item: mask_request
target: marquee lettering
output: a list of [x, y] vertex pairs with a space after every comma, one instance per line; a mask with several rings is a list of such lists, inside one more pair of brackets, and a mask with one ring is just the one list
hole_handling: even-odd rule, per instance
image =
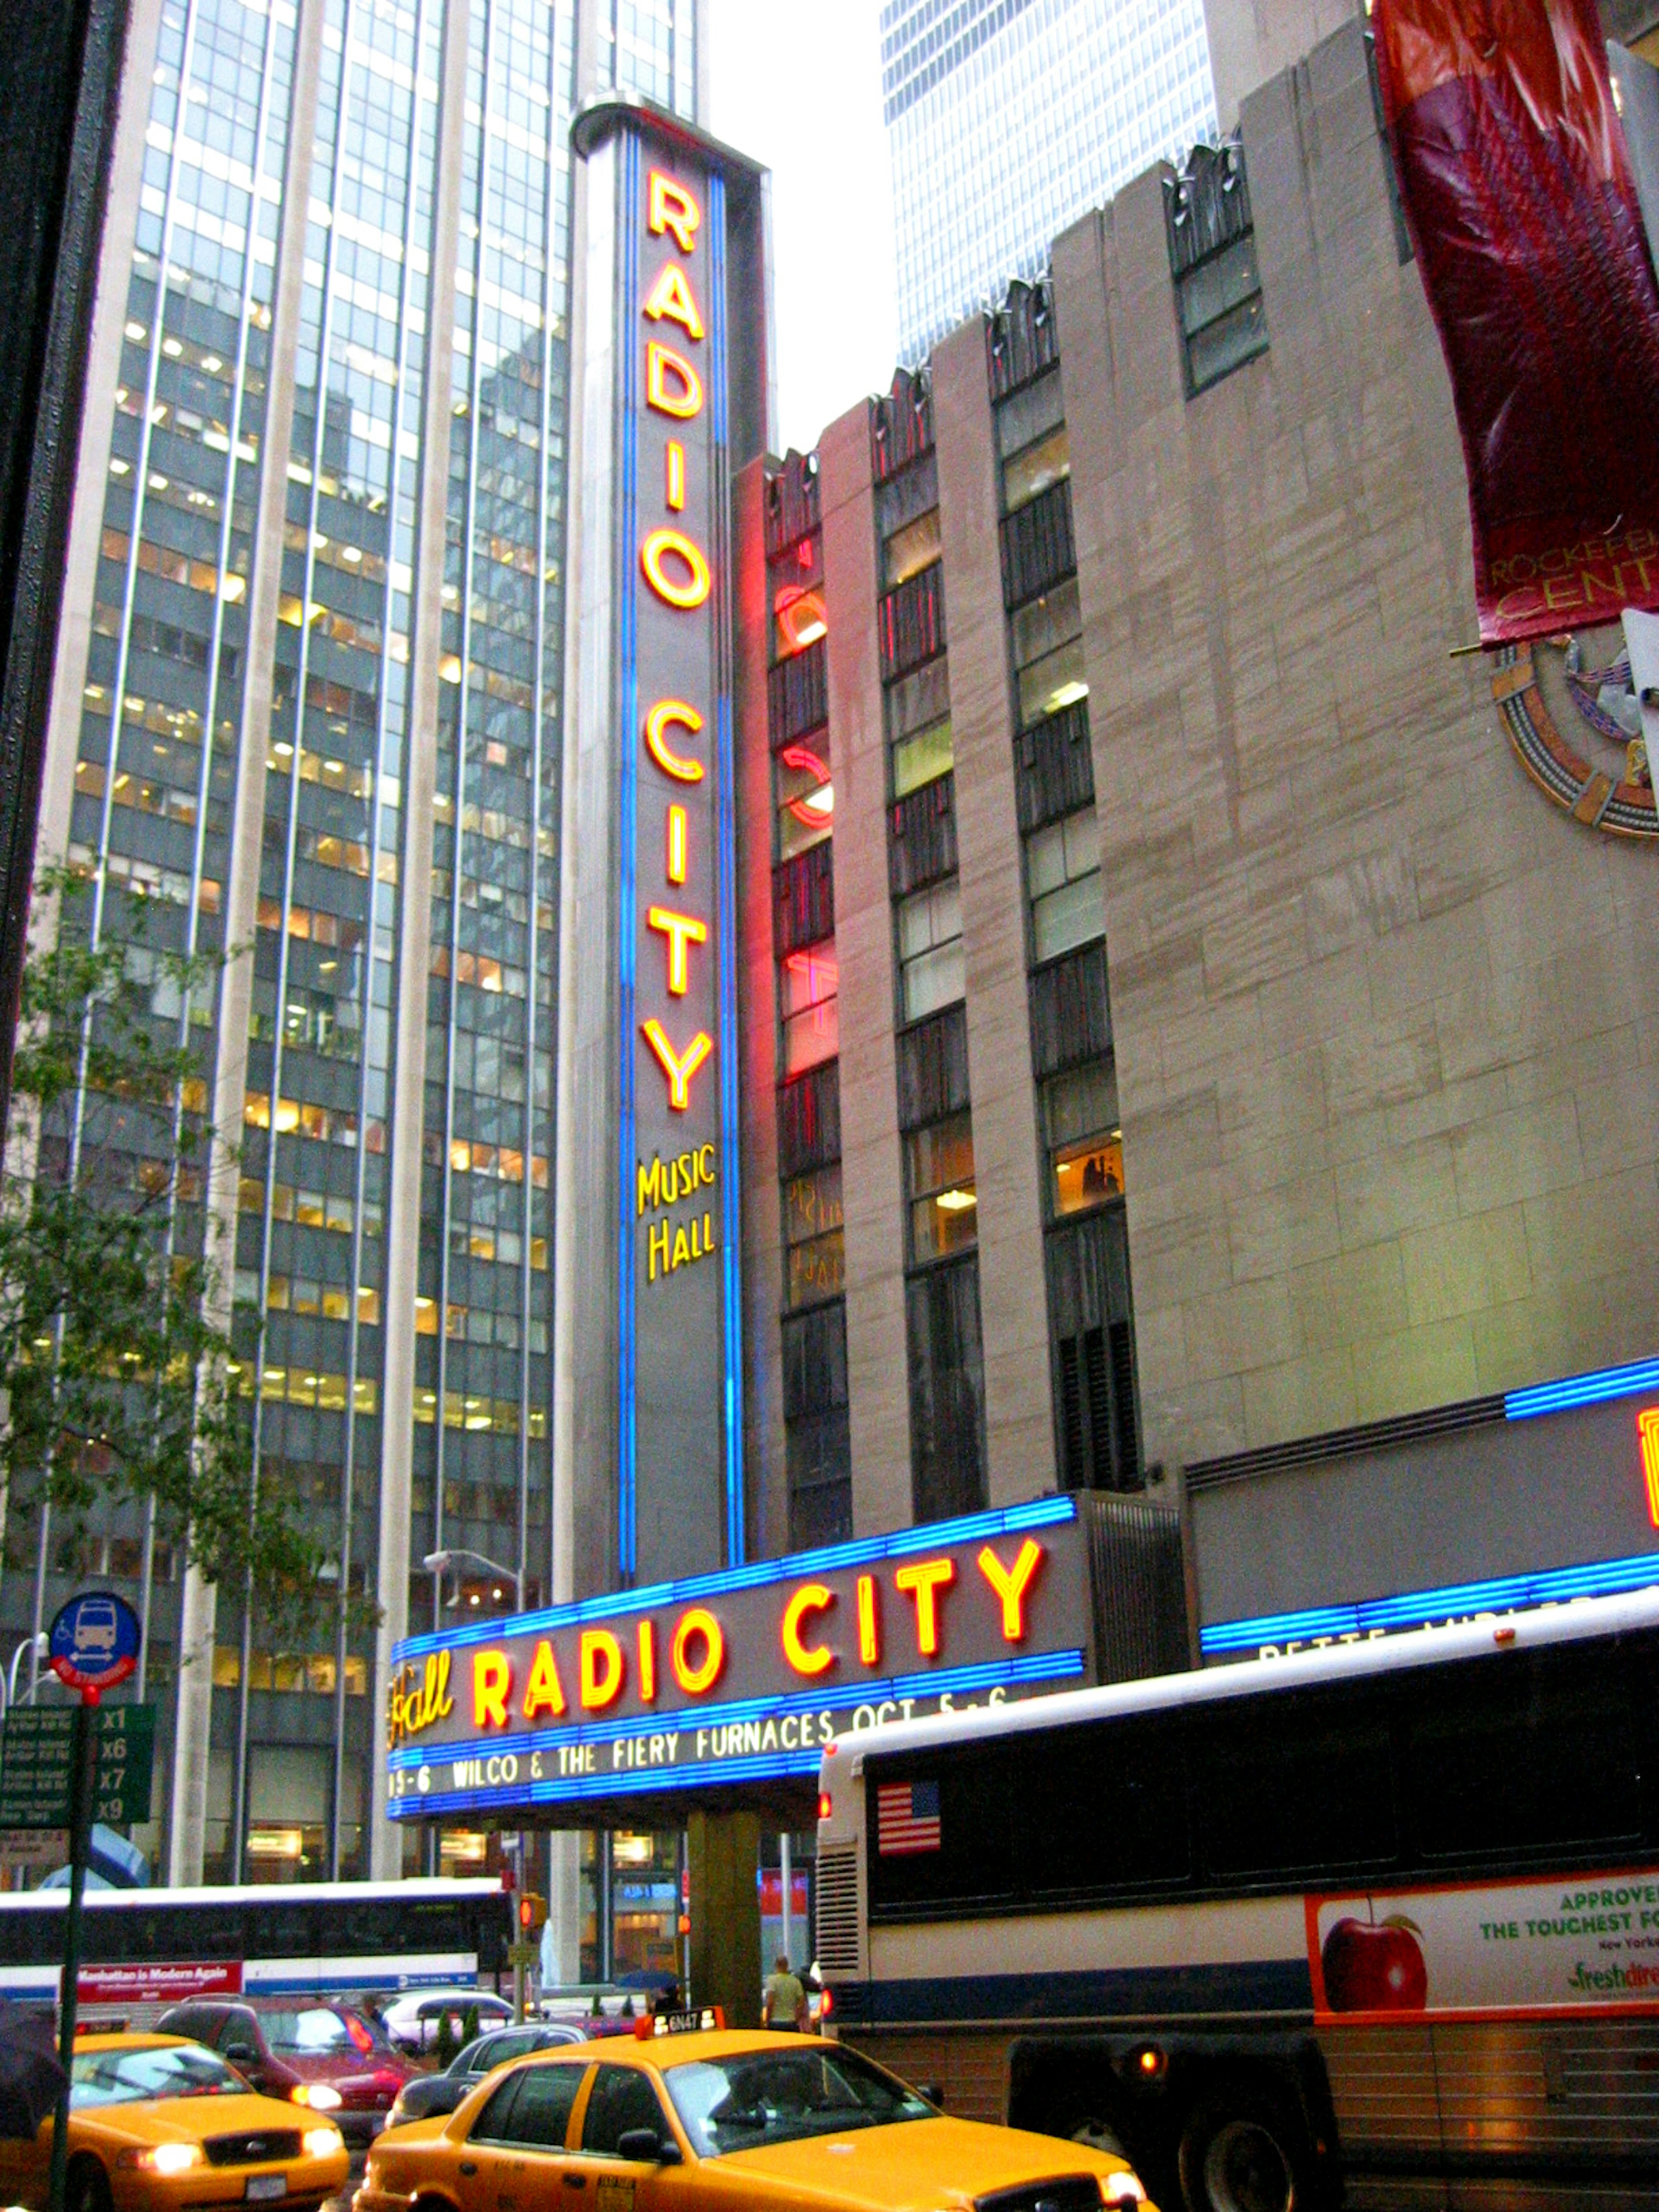
[[679, 352], [661, 341], [651, 340], [647, 344], [646, 395], [648, 407], [679, 420], [693, 420], [702, 410], [704, 397], [702, 381], [696, 368]]
[[407, 1662], [394, 1672], [390, 1686], [388, 1705], [388, 1742], [394, 1747], [450, 1715], [454, 1706], [449, 1687], [452, 1656], [447, 1651], [428, 1655], [420, 1671]]
[[678, 1112], [689, 1109], [690, 1081], [713, 1053], [713, 1040], [705, 1033], [699, 1030], [682, 1053], [677, 1053], [659, 1023], [653, 1017], [641, 1024], [641, 1031], [670, 1083], [670, 1106]]
[[922, 1656], [935, 1656], [939, 1650], [940, 1630], [939, 1610], [935, 1594], [949, 1587], [955, 1578], [955, 1562], [947, 1557], [907, 1565], [897, 1571], [894, 1579], [898, 1589], [912, 1597], [915, 1607], [918, 1650]]
[[703, 323], [685, 271], [675, 262], [665, 264], [645, 303], [643, 313], [654, 320], [670, 319], [680, 325], [692, 340], [701, 342], [705, 335]]
[[643, 1703], [649, 1704], [654, 1701], [656, 1692], [655, 1623], [647, 1616], [639, 1622], [637, 1631], [638, 1666], [637, 1675], [639, 1695]]
[[475, 1654], [473, 1674], [473, 1718], [475, 1726], [507, 1726], [507, 1708], [512, 1688], [512, 1668], [510, 1660], [503, 1651], [487, 1650]]
[[786, 1607], [781, 1625], [781, 1641], [786, 1659], [794, 1672], [809, 1678], [821, 1674], [835, 1664], [837, 1655], [828, 1646], [806, 1644], [802, 1632], [807, 1614], [825, 1613], [836, 1604], [835, 1592], [821, 1583], [808, 1583], [797, 1590]]
[[[665, 603], [682, 611], [691, 611], [706, 603], [712, 588], [712, 576], [705, 555], [684, 532], [669, 526], [650, 532], [641, 545], [641, 566], [652, 589]], [[684, 568], [684, 576], [672, 572], [669, 565], [672, 561]]]
[[[725, 1635], [717, 1617], [706, 1607], [694, 1607], [688, 1610], [677, 1626], [671, 1648], [671, 1665], [678, 1686], [688, 1696], [702, 1694], [718, 1680], [725, 1663]], [[694, 1641], [702, 1643], [702, 1656], [693, 1658]]]
[[607, 1629], [590, 1629], [581, 1632], [579, 1647], [580, 1700], [584, 1711], [600, 1711], [615, 1701], [623, 1690], [625, 1676], [625, 1662], [617, 1638]]
[[544, 1638], [537, 1643], [521, 1710], [526, 1719], [532, 1719], [544, 1710], [561, 1717], [567, 1710], [567, 1703], [552, 1644]]
[[665, 733], [669, 728], [678, 726], [695, 737], [703, 727], [702, 715], [684, 702], [671, 699], [659, 702], [647, 713], [645, 724], [645, 742], [652, 759], [663, 772], [676, 780], [690, 783], [700, 782], [705, 775], [704, 764], [678, 753], [668, 744]]
[[1012, 1644], [1024, 1640], [1024, 1597], [1042, 1560], [1042, 1547], [1028, 1538], [1022, 1547], [1012, 1568], [1006, 1568], [988, 1544], [977, 1555], [976, 1565], [1001, 1602], [1003, 1638]]
[[650, 170], [647, 181], [647, 228], [654, 236], [672, 233], [682, 253], [689, 256], [693, 252], [695, 235], [702, 219], [697, 202], [684, 186], [659, 170]]
[[856, 1595], [860, 1662], [867, 1666], [878, 1663], [880, 1656], [879, 1625], [876, 1582], [872, 1576], [866, 1574], [857, 1577]]
[[708, 926], [699, 919], [653, 905], [647, 910], [647, 927], [667, 939], [667, 986], [672, 995], [684, 996], [689, 989], [689, 947], [693, 945], [701, 945], [708, 942]]

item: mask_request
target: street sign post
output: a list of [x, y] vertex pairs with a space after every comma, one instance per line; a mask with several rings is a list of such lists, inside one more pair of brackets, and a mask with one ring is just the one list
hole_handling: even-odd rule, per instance
[[[65, 2212], [70, 2092], [78, 2000], [78, 1980], [84, 1894], [91, 1829], [100, 1781], [106, 1770], [112, 1778], [106, 1802], [125, 1803], [125, 1786], [113, 1778], [125, 1774], [131, 1747], [125, 1729], [105, 1732], [94, 1725], [102, 1692], [123, 1680], [135, 1670], [142, 1642], [142, 1627], [132, 1607], [114, 1594], [93, 1591], [70, 1600], [56, 1614], [49, 1635], [49, 1662], [61, 1680], [81, 1692], [81, 1703], [73, 1710], [69, 1758], [70, 1889], [60, 1999], [59, 2059], [64, 2078], [54, 2115], [50, 2174], [49, 2212]], [[99, 1755], [104, 1742], [121, 1747], [121, 1757]], [[148, 1810], [148, 1777], [143, 1797]]]
[[[64, 1831], [70, 1825], [76, 1711], [63, 1708], [22, 1707], [7, 1716], [0, 1744], [0, 1832]], [[149, 1705], [100, 1707], [94, 1717], [94, 1799], [91, 1819], [113, 1827], [134, 1825], [149, 1818], [155, 1708]]]

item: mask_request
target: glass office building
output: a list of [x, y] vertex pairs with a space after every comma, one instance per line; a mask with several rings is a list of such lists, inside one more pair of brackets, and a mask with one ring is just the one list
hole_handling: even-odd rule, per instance
[[[219, 1218], [240, 1298], [264, 1316], [241, 1378], [252, 1414], [256, 1484], [299, 1505], [343, 1586], [373, 1595], [386, 1616], [379, 1638], [325, 1631], [288, 1650], [238, 1593], [201, 1585], [132, 1513], [76, 1533], [45, 1527], [0, 1583], [5, 1653], [91, 1574], [150, 1604], [147, 1692], [161, 1705], [154, 1850], [165, 1879], [285, 1879], [390, 1872], [391, 1840], [373, 1848], [373, 1791], [391, 1636], [433, 1623], [441, 1604], [547, 1595], [551, 1583], [551, 1126], [572, 196], [568, 125], [582, 100], [614, 86], [695, 116], [704, 0], [136, 0], [83, 444], [39, 859], [67, 858], [92, 884], [91, 927], [128, 933], [141, 901], [151, 942], [244, 949], [199, 1004], [180, 1006], [159, 980], [153, 1012], [201, 1044], [204, 1078], [182, 1103], [237, 1139], [231, 1173], [179, 1187], [173, 1235], [198, 1245]], [[422, 1559], [440, 1550], [456, 1556], [441, 1589]]]
[[970, 312], [1001, 299], [1011, 278], [1040, 274], [1054, 237], [1162, 156], [1182, 161], [1195, 142], [1214, 138], [1217, 119], [1201, 0], [885, 0], [880, 15], [884, 106], [894, 192], [899, 357], [913, 365]]

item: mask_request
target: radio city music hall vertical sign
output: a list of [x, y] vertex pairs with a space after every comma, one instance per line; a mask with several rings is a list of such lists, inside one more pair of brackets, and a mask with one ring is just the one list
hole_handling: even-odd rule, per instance
[[[609, 633], [614, 642], [608, 680], [616, 960], [611, 991], [615, 1119], [610, 1239], [614, 1254], [615, 1570], [622, 1583], [738, 1564], [743, 1559], [736, 904], [730, 520], [731, 379], [728, 156], [671, 118], [620, 101], [585, 118], [590, 244], [590, 363], [606, 314], [599, 264], [608, 264], [614, 307], [604, 407], [596, 410], [591, 366], [585, 420], [591, 440], [599, 412], [609, 415]], [[761, 358], [759, 334], [739, 333], [738, 352]], [[607, 496], [585, 472], [585, 496]], [[580, 937], [567, 953], [589, 957]]]

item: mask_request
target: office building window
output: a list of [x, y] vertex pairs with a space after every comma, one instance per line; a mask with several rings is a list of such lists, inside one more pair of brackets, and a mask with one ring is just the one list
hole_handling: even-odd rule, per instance
[[843, 1252], [842, 1169], [839, 1162], [789, 1179], [781, 1187], [783, 1227], [786, 1252], [786, 1295], [787, 1308], [795, 1310], [840, 1293], [843, 1287]]
[[1218, 148], [1194, 147], [1188, 171], [1165, 179], [1166, 226], [1188, 398], [1195, 396], [1267, 349], [1268, 342], [1243, 148], [1236, 139]]
[[890, 687], [885, 693], [884, 716], [892, 766], [892, 799], [896, 799], [951, 769], [954, 761], [947, 660], [940, 656]]
[[887, 538], [884, 547], [884, 589], [892, 589], [940, 557], [940, 532], [939, 511], [936, 507], [927, 510]]
[[892, 772], [892, 796], [895, 802], [952, 770], [954, 766], [953, 732], [950, 715], [895, 743], [891, 750]]
[[1104, 934], [1099, 830], [1093, 806], [1080, 809], [1032, 833], [1026, 840], [1027, 876], [1031, 918], [1032, 961], [1038, 965]]
[[1048, 1079], [1041, 1087], [1048, 1164], [1050, 1210], [1056, 1218], [1082, 1212], [1123, 1194], [1124, 1185], [1121, 1133], [1115, 1066], [1109, 1060], [1097, 1060]]
[[907, 1346], [909, 1358], [913, 1510], [918, 1523], [975, 1511], [984, 1505], [983, 1371], [976, 1255], [969, 1254], [963, 1259], [912, 1275], [906, 1283]]
[[825, 741], [821, 736], [816, 744], [796, 742], [784, 746], [774, 757], [777, 812], [777, 860], [780, 864], [827, 840], [832, 833], [834, 796]]
[[969, 1249], [976, 1244], [976, 1200], [971, 1116], [963, 1112], [906, 1133], [903, 1139], [909, 1223], [909, 1264], [918, 1266]]
[[1063, 422], [1003, 463], [1003, 501], [1005, 514], [1012, 514], [1060, 481], [1069, 479], [1069, 447], [1067, 428]]
[[838, 1047], [837, 967], [834, 939], [787, 953], [779, 966], [782, 1046], [781, 1070], [785, 1080], [837, 1054]]
[[896, 910], [899, 956], [902, 1018], [907, 1024], [963, 998], [965, 984], [958, 879], [954, 878], [897, 902]]
[[1084, 663], [1079, 586], [1074, 579], [1058, 585], [1012, 615], [1009, 626], [1017, 675], [1019, 723], [1021, 729], [1087, 696], [1088, 684]]

